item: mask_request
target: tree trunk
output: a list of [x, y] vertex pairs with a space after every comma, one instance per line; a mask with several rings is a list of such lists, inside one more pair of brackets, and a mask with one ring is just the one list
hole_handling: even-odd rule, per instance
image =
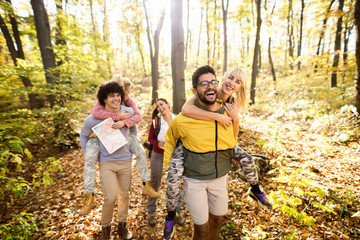
[[198, 39], [197, 50], [196, 65], [198, 65], [198, 61], [200, 56], [200, 49], [201, 37], [202, 27], [203, 11], [203, 7], [201, 7], [200, 24], [199, 35]]
[[186, 39], [185, 50], [185, 59], [184, 68], [186, 68], [187, 64], [188, 54], [189, 50], [189, 46], [190, 40], [189, 42], [190, 36], [190, 29], [189, 20], [190, 12], [189, 14], [190, 7], [189, 9], [190, 1], [191, 0], [187, 0], [187, 21], [186, 19], [187, 27]]
[[224, 51], [223, 68], [223, 72], [224, 74], [227, 70], [227, 17], [229, 2], [229, 0], [226, 0], [226, 5], [225, 7], [224, 0], [222, 0], [222, 9], [223, 15], [224, 37]]
[[333, 71], [331, 75], [331, 79], [330, 86], [333, 87], [337, 87], [337, 68], [339, 64], [340, 55], [341, 47], [341, 40], [342, 24], [343, 8], [344, 4], [344, 0], [339, 0], [339, 9], [338, 7], [339, 13], [342, 15], [338, 18], [337, 25], [335, 40], [334, 57], [332, 68], [333, 66]]
[[[0, 16], [0, 27], [3, 33], [9, 51], [12, 59], [15, 66], [17, 66], [17, 58], [25, 60], [25, 56], [23, 50], [21, 39], [14, 13], [12, 7], [11, 2], [8, 0], [11, 11], [9, 15], [10, 19], [10, 23], [11, 23], [15, 41], [16, 41], [16, 48], [10, 33], [1, 15]], [[27, 89], [28, 96], [29, 100], [30, 109], [37, 109], [43, 107], [43, 101], [39, 98], [38, 94], [32, 93], [30, 88], [34, 87], [29, 78], [23, 76], [19, 76], [23, 84]]]
[[355, 86], [355, 106], [357, 109], [357, 111], [360, 115], [360, 0], [356, 0], [355, 5], [355, 12], [354, 16], [355, 20], [356, 30], [357, 35], [356, 36], [356, 55], [355, 53], [356, 59], [356, 67]]
[[276, 82], [276, 76], [274, 66], [272, 59], [271, 50], [271, 37], [269, 37], [268, 53], [270, 66], [272, 75], [273, 77], [273, 81]]
[[143, 71], [144, 71], [144, 75], [147, 76], [147, 72], [146, 70], [144, 56], [142, 48], [140, 33], [140, 29], [139, 24], [136, 24], [136, 41], [138, 48], [142, 63]]
[[252, 72], [252, 76], [250, 94], [251, 104], [255, 104], [256, 80], [256, 79], [258, 68], [258, 58], [260, 45], [259, 44], [260, 37], [261, 23], [262, 23], [261, 16], [261, 0], [256, 0], [257, 18], [256, 40], [255, 43], [253, 59]]
[[[104, 43], [108, 43], [109, 39], [108, 41], [108, 24], [107, 7], [107, 0], [104, 0], [103, 15], [104, 15], [103, 26], [103, 39]], [[108, 50], [106, 53], [106, 61], [107, 63], [109, 76], [113, 76], [112, 75], [111, 67], [110, 54]]]
[[[60, 45], [64, 47], [66, 46], [66, 42], [65, 37], [62, 32], [62, 28], [61, 17], [59, 16], [63, 15], [63, 10], [62, 1], [56, 1], [56, 10], [57, 8], [56, 20], [55, 39], [55, 44], [59, 46]], [[61, 66], [63, 63], [63, 61], [61, 59], [57, 61], [57, 66]]]
[[209, 35], [210, 29], [209, 22], [209, 18], [208, 14], [209, 15], [208, 11], [209, 5], [207, 0], [206, 2], [206, 19], [207, 35], [207, 62], [208, 66], [210, 63], [210, 33]]
[[152, 46], [152, 41], [151, 39], [149, 19], [147, 9], [145, 2], [145, 0], [143, 0], [143, 5], [144, 7], [147, 26], [147, 34], [150, 50], [151, 65], [152, 85], [152, 99], [151, 104], [154, 104], [158, 98], [158, 83], [159, 75], [158, 66], [159, 44], [159, 38], [163, 23], [165, 15], [165, 11], [166, 10], [162, 11], [162, 15], [160, 16], [154, 36], [154, 52]]
[[217, 0], [214, 0], [214, 9], [213, 20], [214, 24], [213, 25], [213, 44], [212, 51], [213, 49], [212, 54], [212, 59], [211, 63], [214, 68], [216, 67], [216, 62], [215, 58], [216, 54], [216, 43], [217, 43], [216, 39], [217, 25], [216, 21], [217, 11]]
[[289, 0], [289, 6], [287, 19], [288, 21], [288, 33], [289, 51], [290, 65], [290, 69], [293, 70], [293, 63], [294, 57], [293, 50], [294, 52], [293, 45], [293, 22], [292, 5], [292, 0]]
[[349, 38], [352, 30], [354, 26], [354, 23], [352, 22], [347, 22], [345, 26], [344, 35], [344, 45], [343, 62], [343, 66], [345, 66], [347, 65], [348, 49]]
[[[332, 4], [336, 1], [334, 0], [332, 0], [329, 5], [326, 11], [325, 17], [323, 21], [322, 28], [321, 32], [320, 33], [319, 40], [317, 48], [316, 56], [320, 56], [322, 54], [320, 53], [321, 45], [322, 43], [325, 35], [325, 31], [328, 19], [330, 15], [330, 12]], [[319, 64], [318, 61], [316, 63], [314, 72], [316, 73], [317, 72], [318, 64]]]
[[183, 22], [182, 11], [182, 0], [173, 0], [171, 3], [171, 39], [172, 43], [171, 52], [172, 77], [173, 81], [173, 113], [177, 114], [181, 112], [181, 108], [185, 102], [185, 88], [184, 65], [184, 32], [182, 22]]
[[[298, 45], [298, 59], [300, 58], [301, 54], [302, 44], [303, 28], [303, 19], [305, 3], [304, 0], [301, 0], [301, 8], [300, 25], [300, 37]], [[302, 61], [298, 60], [297, 69], [300, 70], [301, 66], [301, 62]]]
[[[54, 87], [55, 82], [57, 75], [55, 55], [52, 47], [50, 29], [48, 17], [44, 4], [42, 0], [31, 0], [31, 4], [33, 9], [38, 42], [41, 54], [43, 64], [45, 72], [45, 78], [47, 83]], [[55, 96], [52, 94], [49, 95], [50, 107], [52, 108], [55, 104]]]

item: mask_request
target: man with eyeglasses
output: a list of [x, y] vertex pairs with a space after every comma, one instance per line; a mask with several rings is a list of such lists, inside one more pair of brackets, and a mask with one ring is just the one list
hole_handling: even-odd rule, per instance
[[[194, 225], [193, 239], [199, 240], [204, 239], [218, 239], [222, 223], [222, 218], [226, 213], [228, 209], [228, 197], [226, 180], [226, 176], [231, 167], [231, 161], [234, 157], [234, 153], [233, 149], [236, 142], [233, 132], [233, 125], [226, 129], [216, 121], [200, 120], [185, 116], [180, 113], [171, 123], [165, 137], [165, 142], [164, 163], [169, 163], [170, 159], [178, 140], [182, 142], [184, 149], [184, 181], [183, 185], [184, 191], [184, 199], [193, 221]], [[197, 69], [192, 76], [193, 92], [196, 97], [195, 105], [202, 109], [209, 111], [226, 114], [222, 101], [217, 99], [218, 81], [213, 68], [207, 65]], [[171, 228], [170, 235], [164, 236], [170, 240], [173, 229]]]

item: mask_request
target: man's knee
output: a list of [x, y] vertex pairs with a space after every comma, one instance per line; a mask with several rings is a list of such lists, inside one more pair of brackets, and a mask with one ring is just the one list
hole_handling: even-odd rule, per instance
[[215, 226], [220, 226], [222, 223], [223, 216], [216, 216], [210, 213], [209, 214], [209, 223], [210, 221], [212, 225]]

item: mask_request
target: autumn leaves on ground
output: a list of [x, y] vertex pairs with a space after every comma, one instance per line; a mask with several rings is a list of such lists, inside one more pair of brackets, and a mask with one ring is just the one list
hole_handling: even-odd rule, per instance
[[[262, 208], [247, 196], [247, 185], [238, 179], [236, 172], [230, 173], [228, 178], [229, 200], [229, 209], [221, 231], [221, 239], [360, 239], [360, 220], [359, 216], [360, 204], [360, 145], [353, 133], [358, 133], [358, 127], [352, 125], [354, 118], [354, 113], [351, 108], [344, 107], [338, 114], [328, 118], [324, 117], [310, 123], [292, 110], [284, 108], [272, 113], [268, 113], [254, 109], [243, 115], [239, 137], [239, 144], [249, 153], [263, 156], [273, 169], [262, 173], [260, 184], [274, 205], [275, 209], [268, 211]], [[54, 184], [43, 188], [37, 188], [18, 202], [11, 213], [30, 212], [35, 216], [39, 230], [30, 239], [99, 239], [101, 234], [101, 213], [102, 195], [97, 170], [96, 189], [97, 206], [87, 216], [79, 216], [78, 211], [82, 204], [83, 182], [83, 153], [79, 148], [55, 156], [61, 160], [63, 171], [53, 175]], [[165, 213], [165, 194], [166, 172], [160, 189], [161, 197], [158, 202], [156, 227], [151, 227], [147, 224], [146, 199], [141, 193], [141, 183], [135, 159], [133, 163], [133, 183], [131, 189], [131, 199], [128, 224], [136, 239], [162, 239], [162, 235]], [[186, 208], [183, 214], [187, 222], [182, 226], [177, 226], [173, 239], [191, 239], [192, 229], [192, 221]], [[143, 112], [144, 120], [139, 126], [139, 134], [141, 138], [146, 135], [150, 114]], [[145, 103], [139, 102], [141, 110], [147, 109]]]

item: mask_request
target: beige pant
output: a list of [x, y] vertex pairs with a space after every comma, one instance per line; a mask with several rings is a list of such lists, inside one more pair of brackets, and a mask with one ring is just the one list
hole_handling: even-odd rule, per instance
[[118, 222], [126, 222], [128, 213], [129, 201], [129, 194], [131, 182], [132, 174], [132, 169], [131, 160], [122, 161], [100, 162], [100, 178], [101, 186], [104, 197], [102, 212], [102, 216], [101, 220], [102, 226], [109, 226], [112, 221], [115, 203], [118, 198]]
[[227, 188], [226, 175], [219, 178], [208, 180], [200, 180], [189, 178], [184, 175], [183, 179], [184, 199], [186, 204], [186, 206], [189, 211], [194, 224], [201, 225], [207, 223], [209, 219], [209, 213], [216, 216], [223, 216], [227, 213], [228, 207], [228, 193]]

